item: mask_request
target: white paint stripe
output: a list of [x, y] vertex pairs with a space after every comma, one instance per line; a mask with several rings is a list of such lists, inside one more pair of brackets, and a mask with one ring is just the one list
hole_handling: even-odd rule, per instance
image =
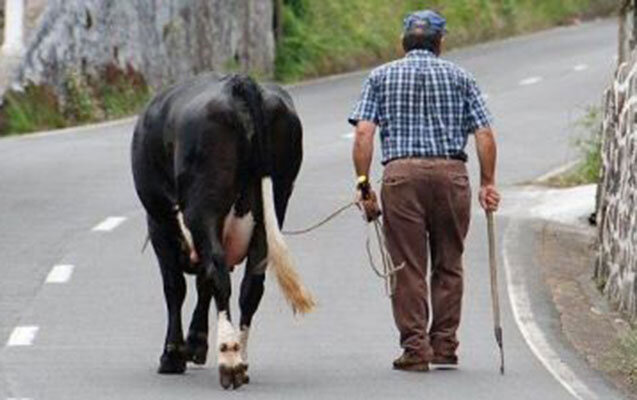
[[509, 299], [513, 313], [514, 319], [524, 339], [534, 355], [551, 375], [574, 397], [579, 400], [594, 399], [595, 395], [591, 391], [575, 374], [567, 364], [562, 361], [560, 357], [550, 345], [542, 330], [536, 323], [531, 307], [530, 297], [526, 287], [522, 282], [514, 282], [510, 266], [510, 261], [507, 250], [511, 236], [511, 231], [516, 222], [512, 222], [507, 228], [504, 235], [503, 251], [502, 251]]
[[579, 64], [574, 67], [574, 71], [579, 72], [585, 71], [585, 70], [589, 69], [589, 66], [586, 64]]
[[92, 229], [92, 231], [108, 232], [113, 230], [125, 221], [127, 219], [124, 217], [108, 217], [103, 221]]
[[16, 327], [13, 331], [7, 342], [7, 347], [20, 346], [28, 346], [32, 345], [35, 338], [40, 327], [34, 326], [23, 326], [21, 327]]
[[536, 84], [542, 81], [543, 79], [542, 77], [536, 76], [535, 77], [531, 77], [524, 79], [519, 82], [519, 85], [523, 86], [527, 86]]
[[69, 281], [74, 269], [74, 265], [55, 265], [47, 277], [46, 283], [65, 283]]
[[349, 133], [344, 134], [341, 136], [343, 139], [347, 139], [349, 140], [354, 138], [355, 134], [353, 132], [349, 132]]

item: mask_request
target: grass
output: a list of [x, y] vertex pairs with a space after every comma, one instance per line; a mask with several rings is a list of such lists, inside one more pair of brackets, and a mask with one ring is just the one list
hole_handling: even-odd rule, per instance
[[605, 367], [609, 372], [621, 374], [624, 379], [626, 384], [630, 387], [631, 391], [637, 390], [637, 331], [633, 330], [626, 334], [617, 342], [612, 351], [610, 351], [607, 360], [605, 360]]
[[447, 17], [450, 32], [447, 39], [447, 47], [456, 47], [567, 23], [577, 18], [595, 15], [607, 15], [617, 8], [615, 0], [396, 0], [392, 1], [380, 0], [284, 0], [283, 18], [283, 36], [277, 45], [276, 78], [281, 81], [290, 81], [367, 67], [400, 55], [399, 40], [402, 18], [410, 11], [426, 8], [438, 9]]
[[572, 142], [580, 154], [580, 161], [571, 169], [562, 174], [552, 178], [546, 183], [552, 186], [563, 187], [569, 187], [588, 184], [599, 183], [600, 175], [602, 164], [601, 154], [602, 144], [602, 113], [600, 107], [589, 107], [585, 115], [581, 120], [577, 122], [577, 126], [582, 130], [583, 134]]
[[87, 77], [73, 70], [69, 73], [64, 90], [64, 102], [59, 101], [58, 96], [53, 89], [46, 86], [29, 85], [21, 92], [11, 91], [6, 94], [4, 104], [0, 110], [0, 136], [53, 129], [119, 118], [136, 113], [149, 100], [151, 93], [142, 76], [129, 67], [123, 69], [110, 65], [104, 68], [99, 77]]

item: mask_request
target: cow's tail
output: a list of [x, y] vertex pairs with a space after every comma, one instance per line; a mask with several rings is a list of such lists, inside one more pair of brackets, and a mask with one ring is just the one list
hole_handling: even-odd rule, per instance
[[263, 214], [267, 244], [267, 256], [268, 268], [272, 269], [285, 298], [290, 304], [294, 312], [303, 314], [311, 312], [315, 305], [313, 298], [309, 292], [304, 286], [296, 269], [290, 252], [285, 242], [277, 219], [274, 198], [274, 191], [272, 177], [272, 167], [273, 149], [270, 130], [265, 119], [263, 108], [263, 99], [260, 88], [253, 80], [247, 77], [237, 76], [232, 78], [232, 90], [233, 96], [241, 101], [246, 106], [251, 118], [251, 123], [244, 123], [244, 127], [250, 126], [253, 130], [253, 141], [256, 145], [256, 156], [261, 174], [261, 182]]

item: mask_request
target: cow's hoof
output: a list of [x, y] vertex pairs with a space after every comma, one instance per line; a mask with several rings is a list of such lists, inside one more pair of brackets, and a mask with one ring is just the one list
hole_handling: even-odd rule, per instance
[[234, 367], [223, 366], [219, 366], [219, 377], [221, 386], [226, 390], [231, 388], [237, 389], [243, 385], [249, 383], [249, 378], [246, 373], [247, 369], [245, 365], [241, 364]]
[[158, 369], [158, 374], [183, 374], [186, 369], [186, 361], [184, 356], [182, 352], [178, 350], [173, 350], [171, 351], [165, 351], [162, 355], [160, 359], [160, 365]]
[[194, 336], [190, 336], [187, 341], [186, 348], [186, 353], [187, 361], [190, 361], [198, 365], [205, 365], [207, 358], [208, 348], [207, 339]]

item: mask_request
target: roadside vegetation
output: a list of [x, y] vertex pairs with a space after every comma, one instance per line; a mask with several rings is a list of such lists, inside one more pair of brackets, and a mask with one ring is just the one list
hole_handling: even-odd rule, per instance
[[63, 102], [51, 87], [30, 85], [22, 91], [11, 91], [5, 94], [4, 103], [0, 111], [0, 135], [15, 134], [54, 129], [120, 118], [134, 114], [149, 100], [151, 93], [142, 76], [131, 68], [122, 70], [114, 66], [108, 66], [100, 73], [99, 78], [84, 75], [74, 71], [69, 73], [64, 91]]
[[[288, 82], [369, 67], [400, 55], [399, 39], [402, 19], [408, 12], [426, 7], [437, 9], [445, 14], [449, 22], [447, 48], [467, 45], [572, 22], [586, 17], [611, 14], [617, 6], [615, 0], [396, 0], [272, 0], [282, 4], [275, 71], [275, 80]], [[113, 67], [108, 67], [97, 76], [87, 76], [75, 71], [70, 71], [64, 88], [37, 87], [31, 86], [20, 92], [6, 93], [0, 112], [0, 136], [52, 129], [118, 118], [137, 113], [152, 94], [142, 77], [129, 68], [123, 71]]]
[[606, 369], [612, 374], [620, 374], [626, 380], [624, 382], [631, 392], [637, 391], [637, 331], [631, 330], [622, 337], [616, 344], [613, 349], [609, 354], [605, 364]]
[[349, 0], [345, 2], [338, 0], [283, 0], [283, 33], [278, 43], [276, 66], [276, 78], [284, 82], [363, 68], [397, 56], [401, 53], [399, 38], [402, 19], [408, 12], [426, 7], [439, 10], [447, 17], [449, 29], [447, 48], [462, 46], [563, 24], [569, 24], [577, 20], [593, 16], [608, 15], [615, 11], [617, 6], [616, 0], [432, 0], [424, 2], [420, 0]]
[[599, 182], [602, 163], [601, 155], [602, 145], [602, 112], [600, 107], [589, 107], [583, 118], [577, 122], [576, 126], [581, 133], [581, 135], [573, 141], [573, 145], [577, 150], [579, 154], [579, 160], [574, 167], [559, 175], [551, 178], [545, 183], [551, 186], [562, 187], [569, 187], [588, 184], [594, 184]]

